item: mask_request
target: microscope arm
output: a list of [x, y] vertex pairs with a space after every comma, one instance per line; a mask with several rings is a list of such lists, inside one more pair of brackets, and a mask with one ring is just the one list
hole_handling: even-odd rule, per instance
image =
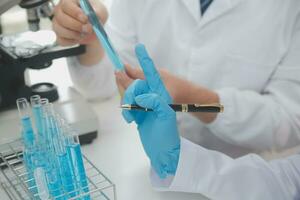
[[20, 0], [1, 0], [0, 3], [0, 15], [1, 15], [9, 9], [16, 5], [17, 5], [22, 1]]

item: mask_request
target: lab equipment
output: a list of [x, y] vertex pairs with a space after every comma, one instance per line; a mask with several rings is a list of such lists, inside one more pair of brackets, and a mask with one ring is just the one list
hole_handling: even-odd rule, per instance
[[[30, 190], [33, 194], [41, 199], [45, 199], [54, 198], [59, 200], [63, 200], [76, 197], [81, 195], [81, 199], [87, 200], [91, 200], [89, 187], [79, 142], [78, 137], [68, 124], [64, 121], [62, 117], [55, 112], [53, 105], [48, 100], [37, 95], [30, 97], [33, 116], [36, 129], [34, 129], [31, 123], [31, 111], [29, 103], [24, 97], [17, 100], [17, 104], [19, 111], [22, 128], [22, 132], [24, 144], [24, 162], [28, 175], [27, 179], [32, 179], [35, 181], [29, 184], [28, 183], [29, 188], [36, 188], [36, 190]], [[36, 130], [38, 137], [35, 136], [34, 130]]]
[[33, 161], [34, 177], [36, 181], [36, 185], [38, 193], [38, 196], [42, 199], [49, 199], [50, 197], [49, 189], [51, 189], [52, 188], [48, 188], [48, 186], [45, 169], [46, 167], [46, 163], [44, 163], [44, 159], [42, 153], [38, 151], [40, 150], [35, 148], [34, 150]]
[[[36, 184], [37, 191], [39, 195], [42, 199], [46, 199], [49, 198], [49, 194], [46, 181], [43, 158], [40, 152], [38, 151], [37, 146], [37, 141], [35, 137], [31, 121], [30, 107], [28, 101], [24, 98], [22, 98], [17, 100], [17, 105], [19, 112], [22, 125], [23, 141], [24, 139], [25, 146], [25, 150], [23, 151], [27, 152], [23, 155], [27, 155], [24, 158], [25, 162], [28, 166], [27, 167], [30, 179], [34, 179]], [[32, 97], [33, 102], [36, 98], [37, 97]], [[29, 186], [32, 187], [32, 183], [30, 183]], [[38, 117], [40, 116], [35, 116]]]
[[[35, 177], [34, 172], [35, 174], [34, 161], [35, 157], [34, 150], [35, 138], [31, 121], [30, 116], [30, 109], [28, 101], [24, 98], [21, 98], [16, 101], [19, 112], [19, 116], [21, 121], [22, 131], [22, 138], [24, 142], [24, 152], [23, 157], [26, 168], [28, 172], [28, 177], [26, 177], [30, 180], [28, 183], [28, 187], [31, 188], [31, 192], [35, 194], [36, 193], [38, 192], [39, 180], [36, 180]], [[37, 188], [38, 189], [32, 189], [36, 184]]]
[[[2, 169], [0, 175], [0, 186], [8, 195], [9, 199], [14, 200], [19, 200], [24, 199], [29, 200], [40, 200], [36, 193], [32, 193], [31, 190], [36, 188], [36, 186], [31, 187], [27, 186], [30, 179], [28, 179], [28, 172], [25, 167], [22, 157], [22, 149], [24, 148], [24, 144], [21, 139], [20, 139], [4, 144], [0, 144], [0, 159], [4, 161], [0, 165]], [[114, 184], [87, 158], [83, 154], [84, 163], [87, 175], [88, 182], [89, 186], [89, 192], [91, 199], [96, 200], [116, 200], [116, 189]], [[72, 198], [70, 197], [69, 193], [65, 192], [56, 198], [52, 199], [70, 199], [83, 200], [82, 196], [78, 194]], [[15, 165], [15, 163], [20, 163], [22, 164]], [[76, 193], [80, 191], [75, 190]]]
[[89, 190], [88, 185], [88, 183], [84, 167], [80, 145], [78, 140], [78, 136], [74, 135], [76, 134], [69, 133], [69, 134], [66, 141], [67, 145], [67, 152], [68, 158], [71, 162], [71, 168], [72, 168], [71, 172], [73, 173], [73, 177], [75, 177], [76, 183], [78, 187], [84, 194], [84, 200], [90, 200], [90, 196], [88, 194]]
[[[98, 122], [97, 117], [93, 110], [89, 107], [82, 96], [72, 89], [62, 90], [52, 83], [44, 82], [28, 85], [31, 80], [26, 80], [28, 77], [27, 69], [44, 69], [50, 67], [55, 59], [66, 57], [79, 55], [85, 52], [85, 46], [81, 45], [75, 45], [67, 47], [61, 47], [56, 44], [56, 34], [51, 30], [39, 30], [39, 19], [44, 17], [52, 19], [53, 2], [57, 3], [59, 1], [45, 0], [0, 0], [0, 17], [4, 23], [6, 11], [10, 12], [11, 7], [18, 5], [26, 10], [28, 15], [27, 21], [31, 31], [26, 30], [19, 32], [13, 32], [7, 31], [6, 26], [3, 26], [2, 33], [0, 29], [0, 113], [8, 109], [14, 109], [16, 100], [21, 97], [25, 97], [28, 99], [33, 95], [38, 94], [44, 98], [48, 98], [50, 102], [58, 100], [59, 96], [58, 91], [66, 95], [68, 99], [64, 98], [60, 99], [61, 104], [60, 111], [64, 113], [66, 117], [73, 116], [67, 119], [78, 131], [82, 143], [87, 144], [91, 143], [98, 136]], [[11, 120], [13, 124], [17, 120]], [[70, 102], [69, 97], [72, 97]], [[81, 124], [85, 124], [83, 127]]]
[[[9, 108], [15, 105], [16, 99], [20, 97], [26, 97], [27, 99], [34, 94], [46, 95], [44, 92], [39, 92], [41, 88], [50, 88], [48, 83], [30, 86], [26, 85], [24, 74], [26, 68], [37, 69], [43, 69], [49, 67], [54, 59], [81, 54], [85, 52], [85, 47], [77, 45], [70, 47], [61, 47], [56, 45], [56, 37], [53, 31], [47, 30], [39, 30], [40, 17], [52, 18], [52, 11], [54, 8], [53, 0], [1, 0], [0, 5], [0, 16], [14, 6], [19, 5], [27, 11], [27, 21], [31, 31], [24, 30], [22, 33], [12, 33], [0, 35], [0, 110]], [[58, 96], [56, 87], [51, 87], [52, 91], [47, 93], [48, 96], [43, 96], [48, 98], [52, 101], [57, 100]]]
[[63, 152], [58, 155], [58, 157], [60, 165], [60, 172], [62, 175], [61, 179], [64, 190], [70, 197], [75, 197], [78, 193], [77, 189], [75, 189], [76, 184], [73, 182], [73, 178], [70, 164], [69, 163], [68, 156], [66, 152]]
[[123, 103], [128, 104], [136, 104], [142, 107], [148, 108], [153, 110], [153, 112], [145, 112], [127, 111], [123, 110], [123, 115], [126, 121], [129, 122], [135, 121], [137, 125], [141, 140], [146, 153], [150, 160], [152, 166], [160, 178], [165, 178], [169, 175], [175, 175], [179, 159], [180, 147], [180, 137], [177, 129], [176, 114], [168, 105], [172, 100], [163, 83], [160, 78], [159, 74], [156, 70], [152, 61], [143, 45], [137, 45], [136, 52], [138, 59], [145, 75], [145, 80], [137, 80], [126, 90]]
[[62, 184], [63, 187], [65, 192], [67, 192], [69, 197], [74, 197], [79, 194], [78, 188], [76, 182], [73, 181], [74, 173], [72, 169], [72, 164], [71, 160], [68, 156], [67, 152], [67, 136], [63, 134], [68, 134], [66, 124], [64, 120], [60, 117], [56, 117], [61, 119], [58, 122], [58, 126], [62, 128], [59, 131], [60, 139], [57, 144], [56, 153], [58, 157], [60, 171]]
[[35, 139], [35, 138], [31, 121], [30, 116], [30, 107], [28, 102], [25, 98], [21, 98], [17, 100], [17, 105], [19, 112], [19, 116], [21, 121], [22, 131], [22, 135], [25, 145], [26, 148], [30, 148], [33, 147]]
[[41, 99], [39, 95], [35, 95], [31, 97], [30, 100], [31, 103], [33, 116], [37, 131], [39, 139], [40, 138], [42, 138], [43, 131], [42, 126], [42, 112]]
[[88, 0], [80, 0], [79, 2], [81, 7], [84, 12], [88, 17], [89, 20], [93, 27], [93, 29], [98, 39], [102, 46], [105, 50], [108, 56], [115, 67], [115, 69], [119, 71], [123, 71], [124, 69], [124, 65], [121, 61], [109, 38], [104, 28], [98, 18], [96, 14]]
[[[224, 110], [224, 109], [223, 105], [217, 103], [215, 104], [208, 104], [204, 105], [198, 104], [169, 104], [170, 108], [171, 108], [176, 112], [207, 112], [214, 113], [223, 112]], [[126, 104], [122, 105], [121, 104], [121, 108], [125, 110], [134, 110], [148, 112], [154, 111], [151, 109], [142, 107], [138, 105]]]

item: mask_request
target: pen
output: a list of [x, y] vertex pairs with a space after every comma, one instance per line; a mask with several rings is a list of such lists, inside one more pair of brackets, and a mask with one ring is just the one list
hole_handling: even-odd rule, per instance
[[[224, 112], [224, 106], [220, 104], [216, 103], [212, 104], [169, 104], [170, 107], [176, 112], [199, 112], [216, 113], [220, 113]], [[123, 104], [125, 105], [121, 105], [121, 108], [125, 110], [133, 110], [142, 111], [146, 112], [153, 111], [152, 109], [141, 107], [137, 105], [127, 104]]]

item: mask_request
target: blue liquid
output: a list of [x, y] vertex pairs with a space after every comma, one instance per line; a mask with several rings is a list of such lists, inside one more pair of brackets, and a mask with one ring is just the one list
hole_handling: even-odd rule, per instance
[[47, 178], [46, 167], [47, 165], [45, 157], [45, 152], [41, 150], [38, 146], [35, 146], [32, 151], [33, 173], [35, 178], [35, 180], [39, 196], [42, 199], [49, 198], [50, 196], [49, 187], [47, 182]]
[[30, 117], [26, 116], [27, 117], [23, 117], [21, 121], [21, 123], [22, 121], [23, 135], [22, 135], [24, 143], [26, 148], [31, 148], [33, 146], [34, 142], [34, 135], [31, 122], [30, 119]]
[[79, 2], [81, 7], [86, 15], [88, 16], [89, 20], [89, 21], [92, 25], [93, 29], [96, 34], [96, 35], [102, 46], [105, 50], [107, 54], [114, 66], [116, 70], [120, 71], [124, 71], [124, 65], [121, 61], [117, 53], [113, 47], [106, 32], [105, 31], [101, 23], [95, 13], [92, 7], [88, 1], [84, 0], [80, 0]]
[[[70, 160], [71, 160], [73, 169], [72, 170], [74, 178], [75, 178], [76, 182], [80, 188], [84, 193], [88, 193], [89, 192], [88, 183], [86, 175], [81, 151], [80, 146], [79, 144], [70, 144], [72, 145], [67, 145], [67, 153]], [[91, 200], [90, 195], [87, 195], [82, 198], [85, 200]]]
[[30, 192], [34, 195], [34, 194], [38, 193], [38, 191], [36, 183], [34, 176], [35, 165], [34, 164], [35, 155], [33, 151], [34, 139], [35, 141], [34, 133], [32, 127], [31, 121], [29, 116], [26, 116], [21, 119], [22, 129], [22, 135], [24, 143], [25, 148], [23, 157], [25, 164], [27, 172], [27, 179], [31, 181], [28, 182], [28, 187], [30, 188]]
[[37, 189], [36, 184], [33, 173], [34, 169], [32, 159], [32, 153], [28, 152], [24, 152], [23, 154], [23, 158], [27, 173], [27, 178], [28, 182], [27, 183], [29, 189], [32, 195], [32, 196], [38, 193]]
[[[63, 200], [66, 199], [65, 196], [62, 195], [63, 193], [61, 186], [60, 178], [59, 175], [55, 169], [56, 168], [50, 168], [46, 170], [47, 183], [48, 189], [51, 196], [52, 197], [55, 199], [59, 200]], [[61, 195], [63, 196], [59, 197], [57, 197]]]
[[32, 110], [34, 118], [36, 125], [37, 131], [40, 138], [44, 138], [44, 137], [43, 133], [44, 134], [42, 122], [42, 112], [41, 107], [40, 105], [36, 105], [34, 106], [33, 106]]
[[64, 154], [58, 155], [59, 163], [60, 167], [60, 171], [63, 188], [66, 194], [67, 193], [68, 193], [68, 197], [75, 197], [76, 195], [75, 187], [73, 181], [72, 173], [70, 165], [71, 165], [71, 163], [66, 153]]

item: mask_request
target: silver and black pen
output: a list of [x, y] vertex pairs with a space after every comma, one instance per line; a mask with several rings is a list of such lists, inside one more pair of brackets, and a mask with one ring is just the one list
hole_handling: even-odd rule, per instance
[[[220, 113], [224, 112], [224, 106], [220, 104], [216, 103], [212, 104], [169, 104], [170, 107], [176, 112], [199, 112], [216, 113]], [[153, 111], [152, 109], [142, 107], [137, 105], [129, 104], [123, 104], [125, 105], [121, 105], [121, 108], [125, 110], [131, 110], [142, 111], [146, 112]]]

